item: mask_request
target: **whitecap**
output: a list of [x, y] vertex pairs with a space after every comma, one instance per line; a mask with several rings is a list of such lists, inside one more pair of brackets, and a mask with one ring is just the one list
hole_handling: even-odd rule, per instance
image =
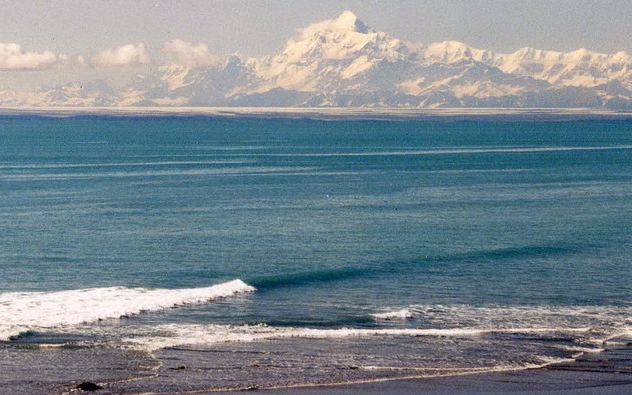
[[409, 308], [405, 308], [400, 310], [381, 313], [371, 314], [377, 321], [384, 320], [405, 320], [413, 318], [414, 316], [413, 312]]
[[117, 287], [83, 289], [52, 292], [17, 292], [0, 294], [0, 340], [7, 340], [14, 336], [27, 331], [45, 331], [66, 328], [70, 326], [135, 315], [149, 311], [159, 311], [178, 306], [203, 303], [217, 299], [255, 291], [255, 288], [238, 279], [209, 287], [181, 289], [156, 289]]

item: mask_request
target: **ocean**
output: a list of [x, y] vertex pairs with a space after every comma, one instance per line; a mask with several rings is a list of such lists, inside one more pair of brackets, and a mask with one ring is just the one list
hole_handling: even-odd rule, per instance
[[312, 119], [296, 117], [146, 116], [81, 116], [59, 117], [17, 115], [0, 117], [0, 375], [0, 394], [64, 394], [83, 381], [98, 382], [106, 392], [132, 394], [284, 387], [524, 369], [570, 360], [608, 346], [632, 343], [632, 120], [594, 117], [571, 119], [446, 117], [441, 119]]

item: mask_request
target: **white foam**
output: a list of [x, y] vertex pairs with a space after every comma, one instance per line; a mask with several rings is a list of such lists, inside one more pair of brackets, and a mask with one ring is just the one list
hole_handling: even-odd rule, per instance
[[566, 146], [532, 147], [507, 146], [499, 147], [479, 147], [467, 148], [451, 147], [417, 150], [413, 149], [405, 150], [386, 150], [355, 152], [315, 153], [255, 153], [248, 156], [254, 157], [379, 157], [402, 156], [423, 156], [446, 155], [465, 155], [478, 154], [501, 153], [529, 153], [552, 152], [583, 151], [597, 151], [628, 150], [632, 149], [632, 145], [615, 145], [613, 146], [605, 145], [603, 146]]
[[204, 176], [209, 175], [226, 176], [255, 175], [272, 175], [282, 173], [292, 174], [299, 172], [312, 171], [317, 169], [310, 167], [266, 167], [244, 166], [242, 167], [210, 168], [161, 170], [127, 171], [95, 172], [57, 173], [49, 173], [23, 174], [21, 173], [2, 175], [0, 179], [13, 181], [36, 180], [65, 180], [86, 179], [119, 178], [144, 177], [163, 177], [186, 176]]
[[309, 339], [341, 339], [355, 337], [361, 337], [408, 336], [412, 337], [431, 336], [438, 336], [447, 337], [456, 336], [465, 337], [482, 335], [485, 331], [467, 328], [459, 329], [363, 329], [349, 328], [327, 329], [281, 327], [273, 327], [265, 325], [246, 325], [234, 326], [230, 325], [198, 324], [183, 325], [179, 324], [154, 325], [148, 332], [148, 328], [137, 328], [134, 335], [123, 339], [123, 343], [128, 346], [151, 351], [164, 348], [180, 346], [206, 346], [219, 343], [243, 343], [292, 338]]
[[[265, 325], [242, 325], [186, 324], [166, 324], [149, 327], [126, 328], [127, 332], [123, 336], [122, 343], [128, 347], [152, 351], [165, 348], [181, 346], [207, 346], [219, 343], [245, 343], [293, 338], [300, 339], [338, 339], [368, 337], [434, 337], [451, 338], [478, 337], [497, 333], [516, 334], [551, 334], [560, 332], [560, 328], [521, 328], [489, 330], [473, 328], [426, 329], [416, 328], [384, 329], [370, 329], [348, 328], [326, 329], [282, 327], [273, 327]], [[589, 332], [591, 328], [570, 328], [562, 331], [569, 333], [583, 334]]]
[[157, 161], [135, 162], [118, 162], [108, 163], [104, 162], [92, 163], [53, 163], [31, 164], [10, 165], [0, 164], [0, 170], [28, 170], [55, 169], [80, 169], [87, 168], [91, 169], [104, 168], [112, 168], [123, 167], [128, 168], [143, 167], [172, 166], [195, 165], [220, 165], [239, 164], [254, 163], [250, 160], [207, 160], [193, 161], [187, 160], [185, 161]]
[[[603, 340], [615, 335], [630, 333], [626, 319], [632, 311], [631, 307], [577, 306], [566, 307], [552, 306], [489, 306], [485, 307], [465, 305], [444, 306], [440, 305], [425, 306], [413, 305], [403, 309], [373, 314], [374, 318], [379, 321], [408, 320], [406, 328], [338, 328], [326, 329], [279, 327], [272, 327], [265, 325], [224, 325], [179, 323], [172, 325], [161, 325], [150, 328], [138, 327], [129, 332], [118, 334], [114, 337], [122, 339], [127, 346], [152, 350], [178, 346], [202, 346], [230, 342], [254, 342], [288, 338], [339, 339], [357, 337], [385, 337], [400, 336], [423, 337], [473, 337], [500, 334], [512, 335], [559, 336], [564, 334], [580, 338], [587, 349], [571, 350], [580, 353], [603, 345]], [[423, 321], [425, 328], [411, 327], [407, 325], [418, 321]]]
[[98, 288], [52, 292], [21, 292], [0, 294], [0, 340], [7, 340], [11, 337], [30, 330], [42, 331], [60, 328], [107, 319], [135, 315], [145, 311], [157, 311], [183, 305], [204, 303], [212, 300], [255, 291], [255, 288], [246, 284], [239, 279], [225, 283], [203, 288], [179, 289], [155, 289], [118, 287]]
[[414, 317], [413, 313], [410, 309], [407, 308], [399, 310], [373, 314], [372, 315], [377, 321], [384, 320], [403, 320], [410, 319]]
[[432, 305], [414, 305], [407, 308], [415, 313], [414, 314], [428, 324], [441, 327], [450, 326], [473, 326], [481, 328], [496, 328], [500, 329], [546, 327], [557, 328], [580, 328], [589, 326], [598, 331], [604, 329], [608, 333], [614, 332], [623, 333], [630, 327], [627, 319], [632, 313], [632, 306], [626, 306], [508, 306]]

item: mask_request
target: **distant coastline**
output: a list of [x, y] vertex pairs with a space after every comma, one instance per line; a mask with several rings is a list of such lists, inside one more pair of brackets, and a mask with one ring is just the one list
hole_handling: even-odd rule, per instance
[[0, 117], [8, 117], [31, 116], [51, 118], [92, 117], [191, 117], [236, 118], [289, 119], [355, 120], [473, 120], [556, 121], [571, 121], [597, 119], [625, 120], [632, 119], [632, 111], [611, 110], [587, 108], [442, 108], [437, 109], [388, 107], [232, 107], [0, 107]]

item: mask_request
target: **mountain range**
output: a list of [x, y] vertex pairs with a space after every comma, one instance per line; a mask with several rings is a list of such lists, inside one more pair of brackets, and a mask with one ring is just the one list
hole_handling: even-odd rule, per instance
[[29, 93], [0, 92], [0, 106], [194, 106], [293, 107], [370, 107], [453, 108], [476, 107], [549, 108], [602, 108], [626, 110], [632, 108], [632, 57], [625, 52], [603, 54], [581, 49], [568, 53], [527, 48], [508, 54], [473, 48], [461, 42], [449, 41], [425, 45], [405, 42], [386, 33], [371, 29], [349, 10], [334, 19], [315, 23], [299, 31], [295, 37], [290, 39], [281, 53], [261, 58], [253, 58], [241, 55], [229, 55], [210, 65], [188, 66], [176, 63], [155, 68], [150, 74], [137, 75], [124, 89], [115, 89], [104, 81], [78, 82], [55, 87], [41, 88]]

